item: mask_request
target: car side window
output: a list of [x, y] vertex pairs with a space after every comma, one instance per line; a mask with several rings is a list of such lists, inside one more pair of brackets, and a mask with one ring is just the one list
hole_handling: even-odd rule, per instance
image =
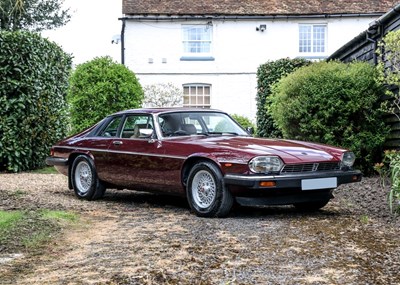
[[120, 117], [116, 117], [109, 122], [106, 128], [101, 131], [99, 135], [99, 136], [104, 137], [115, 137], [117, 136], [118, 128], [121, 122], [122, 118], [119, 116]]
[[152, 135], [153, 125], [152, 117], [147, 115], [129, 115], [131, 116], [127, 116], [122, 129], [121, 137], [124, 138], [130, 138], [143, 139], [148, 138]]

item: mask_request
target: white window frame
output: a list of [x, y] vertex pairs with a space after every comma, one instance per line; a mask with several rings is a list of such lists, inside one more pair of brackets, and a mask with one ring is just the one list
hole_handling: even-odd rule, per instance
[[183, 107], [206, 108], [211, 108], [211, 92], [212, 92], [211, 88], [211, 84], [195, 83], [191, 83], [189, 84], [184, 84], [183, 87]]
[[[299, 39], [298, 44], [298, 52], [303, 55], [319, 55], [327, 53], [327, 23], [315, 23], [313, 24], [299, 24], [298, 35]], [[322, 28], [324, 33], [322, 37], [318, 30]], [[309, 29], [308, 33], [302, 30], [306, 28]], [[308, 41], [308, 43], [304, 42]]]
[[209, 23], [205, 24], [182, 24], [182, 42], [183, 56], [196, 58], [197, 57], [211, 57], [212, 53], [213, 39], [213, 28], [212, 24]]

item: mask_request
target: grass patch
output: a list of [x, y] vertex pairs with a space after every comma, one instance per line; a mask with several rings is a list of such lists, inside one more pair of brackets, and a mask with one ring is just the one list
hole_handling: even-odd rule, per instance
[[41, 213], [42, 217], [46, 219], [61, 221], [67, 221], [73, 223], [77, 221], [78, 219], [78, 215], [74, 213], [62, 211], [46, 210], [42, 210]]
[[18, 190], [16, 190], [13, 192], [9, 193], [9, 195], [18, 199], [19, 198], [26, 195], [28, 193], [22, 190], [16, 189]]
[[370, 218], [366, 215], [362, 215], [360, 218], [361, 223], [366, 224], [368, 224], [370, 220]]
[[0, 211], [0, 252], [11, 253], [25, 251], [34, 252], [39, 250], [46, 245], [59, 234], [62, 229], [77, 222], [79, 218], [78, 214], [62, 211], [42, 210], [28, 211]]
[[23, 216], [22, 212], [20, 211], [0, 211], [0, 236], [2, 232], [6, 232], [13, 228]]
[[58, 171], [52, 166], [48, 167], [47, 167], [35, 170], [32, 170], [31, 173], [44, 174], [58, 174]]

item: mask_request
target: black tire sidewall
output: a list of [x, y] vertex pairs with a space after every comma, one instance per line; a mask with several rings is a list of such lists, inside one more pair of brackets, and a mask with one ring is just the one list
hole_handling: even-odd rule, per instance
[[[89, 200], [92, 200], [94, 195], [96, 191], [97, 181], [98, 180], [95, 168], [92, 159], [88, 158], [87, 156], [81, 155], [74, 160], [71, 170], [71, 174], [72, 184], [75, 194], [78, 198]], [[91, 171], [92, 177], [90, 189], [86, 192], [81, 192], [78, 188], [76, 184], [75, 178], [75, 174], [76, 168], [80, 162], [84, 161], [89, 165]]]
[[[232, 206], [233, 200], [230, 193], [225, 187], [223, 181], [223, 177], [220, 170], [217, 166], [210, 162], [199, 162], [193, 166], [189, 174], [188, 179], [187, 185], [186, 189], [188, 202], [191, 208], [196, 214], [197, 216], [204, 217], [221, 217], [226, 216]], [[216, 186], [216, 194], [214, 200], [211, 205], [205, 208], [200, 207], [194, 200], [192, 190], [192, 186], [193, 180], [195, 176], [199, 171], [206, 171], [211, 174], [215, 182]], [[225, 208], [229, 208], [227, 212]]]

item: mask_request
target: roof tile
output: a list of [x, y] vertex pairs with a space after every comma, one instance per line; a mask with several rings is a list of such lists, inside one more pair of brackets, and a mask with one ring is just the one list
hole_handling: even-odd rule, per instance
[[396, 5], [399, 1], [383, 0], [301, 0], [204, 0], [200, 1], [186, 0], [123, 0], [123, 13], [126, 15], [224, 15], [300, 15], [323, 14], [357, 14], [384, 13]]

